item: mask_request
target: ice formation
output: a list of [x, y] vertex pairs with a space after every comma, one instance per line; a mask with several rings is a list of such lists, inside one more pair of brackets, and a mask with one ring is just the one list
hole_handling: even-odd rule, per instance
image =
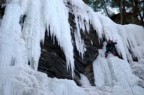
[[86, 92], [83, 90], [84, 89], [77, 86], [74, 81], [67, 80], [62, 79], [62, 80], [54, 78], [52, 79], [47, 77], [47, 75], [40, 72], [35, 71], [28, 67], [29, 66], [22, 67], [18, 67], [14, 66], [12, 67], [6, 67], [0, 68], [0, 74], [1, 72], [0, 81], [0, 95], [86, 95]]
[[[133, 75], [128, 61], [132, 63], [132, 58], [135, 57], [139, 60], [144, 57], [144, 28], [141, 26], [131, 24], [129, 25], [119, 25], [110, 20], [109, 18], [96, 13], [81, 0], [7, 0], [6, 8], [5, 13], [2, 20], [0, 28], [0, 94], [3, 95], [122, 95], [144, 95], [144, 89], [137, 85], [141, 79]], [[75, 16], [74, 20], [76, 24], [75, 34], [75, 39], [76, 47], [82, 57], [86, 50], [84, 41], [81, 37], [81, 32], [90, 32], [90, 25], [92, 25], [98, 35], [100, 41], [104, 35], [108, 41], [110, 39], [117, 42], [116, 48], [119, 54], [122, 55], [123, 59], [116, 58], [110, 55], [108, 58], [104, 58], [104, 46], [103, 50], [100, 50], [100, 54], [93, 64], [94, 73], [95, 77], [95, 81], [96, 87], [90, 86], [87, 79], [82, 75], [83, 88], [78, 86], [72, 81], [68, 80], [50, 79], [44, 74], [36, 71], [38, 67], [38, 63], [40, 55], [40, 43], [43, 43], [46, 31], [48, 31], [46, 35], [50, 35], [54, 38], [56, 37], [58, 43], [64, 52], [67, 62], [67, 66], [73, 73], [74, 67], [73, 48], [70, 25], [68, 20], [69, 12]], [[28, 63], [30, 63], [30, 68], [28, 64]]]
[[[12, 60], [16, 61], [13, 63], [17, 64], [17, 63], [21, 64], [30, 62], [30, 64], [33, 69], [37, 69], [40, 55], [40, 42], [43, 42], [45, 33], [46, 30], [52, 37], [56, 37], [58, 41], [58, 42], [65, 54], [69, 69], [70, 68], [70, 66], [72, 71], [74, 67], [73, 50], [72, 42], [70, 32], [70, 26], [68, 22], [68, 11], [62, 0], [34, 0], [36, 1], [28, 0], [9, 0], [8, 4], [6, 5], [6, 9], [4, 17], [2, 21], [2, 26], [1, 30], [3, 34], [1, 36], [6, 35], [6, 37], [2, 37], [1, 41], [2, 45], [6, 45], [2, 47], [1, 48], [3, 52], [4, 53], [0, 53], [3, 60], [0, 63], [4, 63], [7, 60], [6, 64], [11, 64]], [[20, 53], [20, 51], [22, 55], [13, 53], [7, 53], [8, 50], [8, 52], [12, 52], [13, 50], [11, 49], [17, 50], [21, 50], [15, 53]], [[6, 48], [8, 44], [11, 44], [14, 46]], [[10, 38], [8, 42], [4, 41], [9, 37]], [[19, 23], [20, 20], [22, 20], [21, 25], [21, 27]], [[24, 41], [17, 42], [20, 41], [15, 38], [17, 38]], [[15, 39], [15, 41], [12, 41], [11, 39]], [[7, 57], [8, 58], [4, 59], [6, 55]], [[11, 32], [11, 38], [9, 36]], [[13, 43], [14, 43], [18, 45], [14, 45]], [[24, 60], [24, 57], [28, 57], [26, 58]], [[15, 32], [17, 33], [12, 33]]]
[[83, 87], [91, 86], [91, 85], [88, 79], [85, 75], [81, 74], [80, 73], [81, 80], [80, 78], [80, 83], [81, 83]]
[[[110, 57], [106, 59], [106, 58], [99, 56], [98, 57], [94, 62], [93, 67], [94, 68], [95, 84], [97, 84], [97, 87], [99, 87], [103, 89], [105, 89], [109, 91], [111, 91], [111, 95], [144, 95], [144, 89], [139, 86], [139, 82], [142, 81], [142, 80], [135, 76], [133, 74], [130, 67], [129, 63], [127, 61], [123, 60], [120, 59], [111, 55], [110, 56]], [[112, 90], [111, 88], [112, 86]]]

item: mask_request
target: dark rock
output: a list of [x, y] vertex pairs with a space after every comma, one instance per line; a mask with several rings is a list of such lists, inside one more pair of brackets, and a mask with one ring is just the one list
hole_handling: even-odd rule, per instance
[[[139, 25], [144, 26], [144, 21], [139, 19], [138, 20], [138, 15], [134, 15], [134, 14], [130, 12], [126, 12], [123, 16], [123, 22], [122, 20], [123, 23], [122, 24], [135, 24]], [[119, 24], [121, 24], [121, 19], [119, 18], [121, 18], [121, 14], [119, 13], [117, 14], [115, 14], [110, 17], [110, 19]], [[138, 11], [137, 10], [137, 12], [138, 12]]]
[[[99, 41], [96, 32], [91, 26], [91, 30], [89, 33], [85, 31], [86, 32], [81, 32], [82, 38], [83, 39], [87, 50], [84, 55], [83, 60], [82, 58], [79, 54], [78, 50], [76, 49], [76, 45], [77, 44], [73, 43], [74, 47], [74, 51], [75, 67], [75, 71], [74, 69], [75, 75], [73, 79], [70, 71], [68, 70], [67, 69], [66, 63], [65, 56], [63, 52], [60, 47], [61, 46], [58, 46], [56, 38], [52, 38], [51, 36], [46, 36], [45, 39], [44, 44], [41, 45], [42, 50], [41, 56], [39, 62], [39, 66], [38, 70], [43, 72], [47, 73], [49, 77], [65, 78], [74, 80], [78, 85], [81, 85], [79, 81], [80, 79], [80, 73], [85, 75], [89, 80], [91, 84], [91, 85], [95, 85], [94, 82], [94, 77], [92, 65], [93, 61], [95, 60], [98, 55], [98, 49], [101, 49], [102, 47], [102, 42]], [[74, 35], [74, 31], [73, 31], [75, 28], [74, 15], [71, 14], [73, 13], [70, 13], [69, 20], [70, 25], [72, 26], [71, 33], [73, 41], [74, 42], [75, 42]], [[55, 43], [53, 43], [54, 41], [55, 39]]]
[[6, 4], [6, 0], [0, 0], [0, 18], [1, 20], [4, 14], [5, 7], [4, 4]]

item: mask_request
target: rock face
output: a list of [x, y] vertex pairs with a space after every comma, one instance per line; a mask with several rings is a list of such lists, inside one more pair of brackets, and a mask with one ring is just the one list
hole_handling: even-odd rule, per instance
[[[144, 22], [137, 17], [139, 16], [133, 16], [133, 13], [125, 13], [123, 18], [124, 18], [122, 25], [123, 24], [130, 24], [131, 23], [139, 25], [144, 26]], [[110, 17], [110, 19], [119, 24], [121, 24], [120, 17], [121, 19], [120, 15], [122, 14], [119, 13], [117, 14], [115, 14]]]
[[[66, 64], [65, 56], [64, 54], [60, 47], [61, 46], [58, 46], [56, 39], [49, 36], [46, 36], [45, 39], [44, 44], [41, 45], [41, 56], [39, 62], [39, 66], [38, 70], [43, 72], [47, 73], [49, 77], [65, 78], [69, 79], [74, 79], [77, 84], [80, 85], [81, 85], [79, 81], [80, 79], [80, 73], [84, 74], [89, 80], [91, 84], [91, 85], [95, 85], [94, 82], [94, 78], [92, 64], [94, 60], [95, 60], [98, 55], [98, 49], [101, 49], [102, 47], [102, 42], [99, 41], [97, 36], [96, 31], [95, 32], [91, 26], [91, 30], [88, 34], [88, 32], [81, 32], [82, 38], [83, 40], [84, 38], [85, 47], [87, 50], [84, 55], [83, 60], [82, 58], [79, 54], [76, 48], [75, 42], [74, 45], [74, 50], [75, 68], [75, 74], [74, 78], [72, 78], [71, 72], [68, 69], [67, 71]], [[70, 13], [69, 19], [70, 25], [71, 23], [72, 28], [75, 28], [74, 20], [74, 16], [71, 14]], [[72, 36], [74, 36], [74, 32], [72, 30]], [[74, 41], [74, 37], [72, 37], [73, 39]]]
[[4, 14], [4, 9], [5, 9], [3, 5], [3, 3], [4, 5], [6, 1], [4, 0], [0, 0], [0, 18], [1, 20]]

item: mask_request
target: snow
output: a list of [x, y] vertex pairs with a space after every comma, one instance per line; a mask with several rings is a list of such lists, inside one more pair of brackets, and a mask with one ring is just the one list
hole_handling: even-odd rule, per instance
[[[138, 86], [138, 83], [136, 83], [140, 80], [135, 76], [132, 73], [130, 67], [127, 62], [111, 55], [110, 57], [110, 54], [108, 59], [103, 58], [103, 57], [98, 56], [100, 57], [94, 62], [95, 73], [97, 82], [102, 82], [103, 85], [97, 84], [97, 86], [90, 86], [90, 85], [87, 78], [83, 75], [81, 75], [83, 85], [82, 87], [78, 87], [75, 83], [74, 81], [65, 79], [49, 78], [46, 74], [39, 72], [33, 70], [26, 65], [22, 67], [16, 66], [4, 66], [0, 68], [0, 75], [1, 73], [0, 80], [0, 89], [1, 95], [50, 95], [122, 95], [144, 95], [144, 89]], [[102, 74], [104, 78], [100, 78], [100, 74]], [[99, 72], [96, 72], [98, 68]], [[101, 66], [100, 68], [98, 67]], [[100, 73], [99, 75], [97, 74]], [[100, 79], [102, 80], [97, 80]]]
[[81, 88], [76, 85], [74, 81], [57, 79], [56, 78], [52, 79], [47, 77], [46, 74], [39, 72], [33, 70], [27, 66], [23, 67], [9, 66], [10, 67], [6, 67], [0, 68], [0, 75], [1, 73], [0, 80], [0, 89], [1, 95], [86, 95], [86, 92]]
[[88, 79], [85, 75], [81, 74], [80, 75], [80, 79], [81, 77], [80, 82], [82, 85], [82, 87], [90, 87], [91, 85]]
[[[119, 25], [110, 20], [108, 17], [96, 13], [81, 0], [7, 0], [6, 8], [4, 16], [1, 23], [0, 30], [0, 94], [3, 95], [144, 95], [144, 83], [143, 72], [144, 42], [144, 28], [141, 26], [131, 24], [129, 25]], [[36, 71], [38, 67], [38, 64], [41, 53], [40, 43], [43, 43], [44, 41], [45, 34], [57, 39], [59, 45], [63, 51], [65, 55], [68, 69], [71, 70], [73, 77], [74, 75], [74, 57], [72, 39], [70, 25], [68, 20], [70, 11], [75, 17], [74, 21], [76, 25], [76, 29], [74, 29], [74, 37], [77, 49], [82, 58], [86, 50], [84, 41], [81, 36], [81, 32], [85, 33], [90, 31], [90, 26], [91, 24], [98, 35], [99, 40], [106, 36], [106, 41], [110, 39], [117, 43], [116, 48], [118, 52], [122, 57], [123, 59], [116, 57], [111, 54], [110, 53], [106, 59], [104, 54], [105, 50], [106, 43], [105, 41], [103, 49], [99, 50], [99, 55], [93, 63], [94, 77], [96, 86], [91, 86], [88, 79], [83, 75], [81, 75], [81, 79], [82, 87], [78, 87], [73, 80], [60, 79], [54, 78], [50, 78], [44, 74], [40, 72]], [[132, 59], [134, 57], [138, 58], [139, 62], [135, 64]], [[71, 9], [67, 6], [67, 2], [70, 2]], [[30, 61], [30, 67], [28, 64]], [[131, 62], [131, 68], [129, 67]]]

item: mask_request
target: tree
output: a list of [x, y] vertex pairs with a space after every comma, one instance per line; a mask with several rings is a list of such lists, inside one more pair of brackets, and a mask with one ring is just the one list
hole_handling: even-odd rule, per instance
[[109, 7], [110, 3], [109, 1], [111, 0], [84, 0], [84, 2], [90, 6], [96, 11], [100, 11], [107, 15], [109, 18], [110, 16], [110, 14], [107, 7], [108, 5]]
[[[134, 23], [139, 24], [144, 24], [144, 0], [84, 0], [85, 4], [86, 3], [90, 6], [96, 11], [98, 12], [102, 12], [116, 22], [122, 24]], [[112, 10], [117, 9], [118, 9], [117, 12], [117, 13]]]

